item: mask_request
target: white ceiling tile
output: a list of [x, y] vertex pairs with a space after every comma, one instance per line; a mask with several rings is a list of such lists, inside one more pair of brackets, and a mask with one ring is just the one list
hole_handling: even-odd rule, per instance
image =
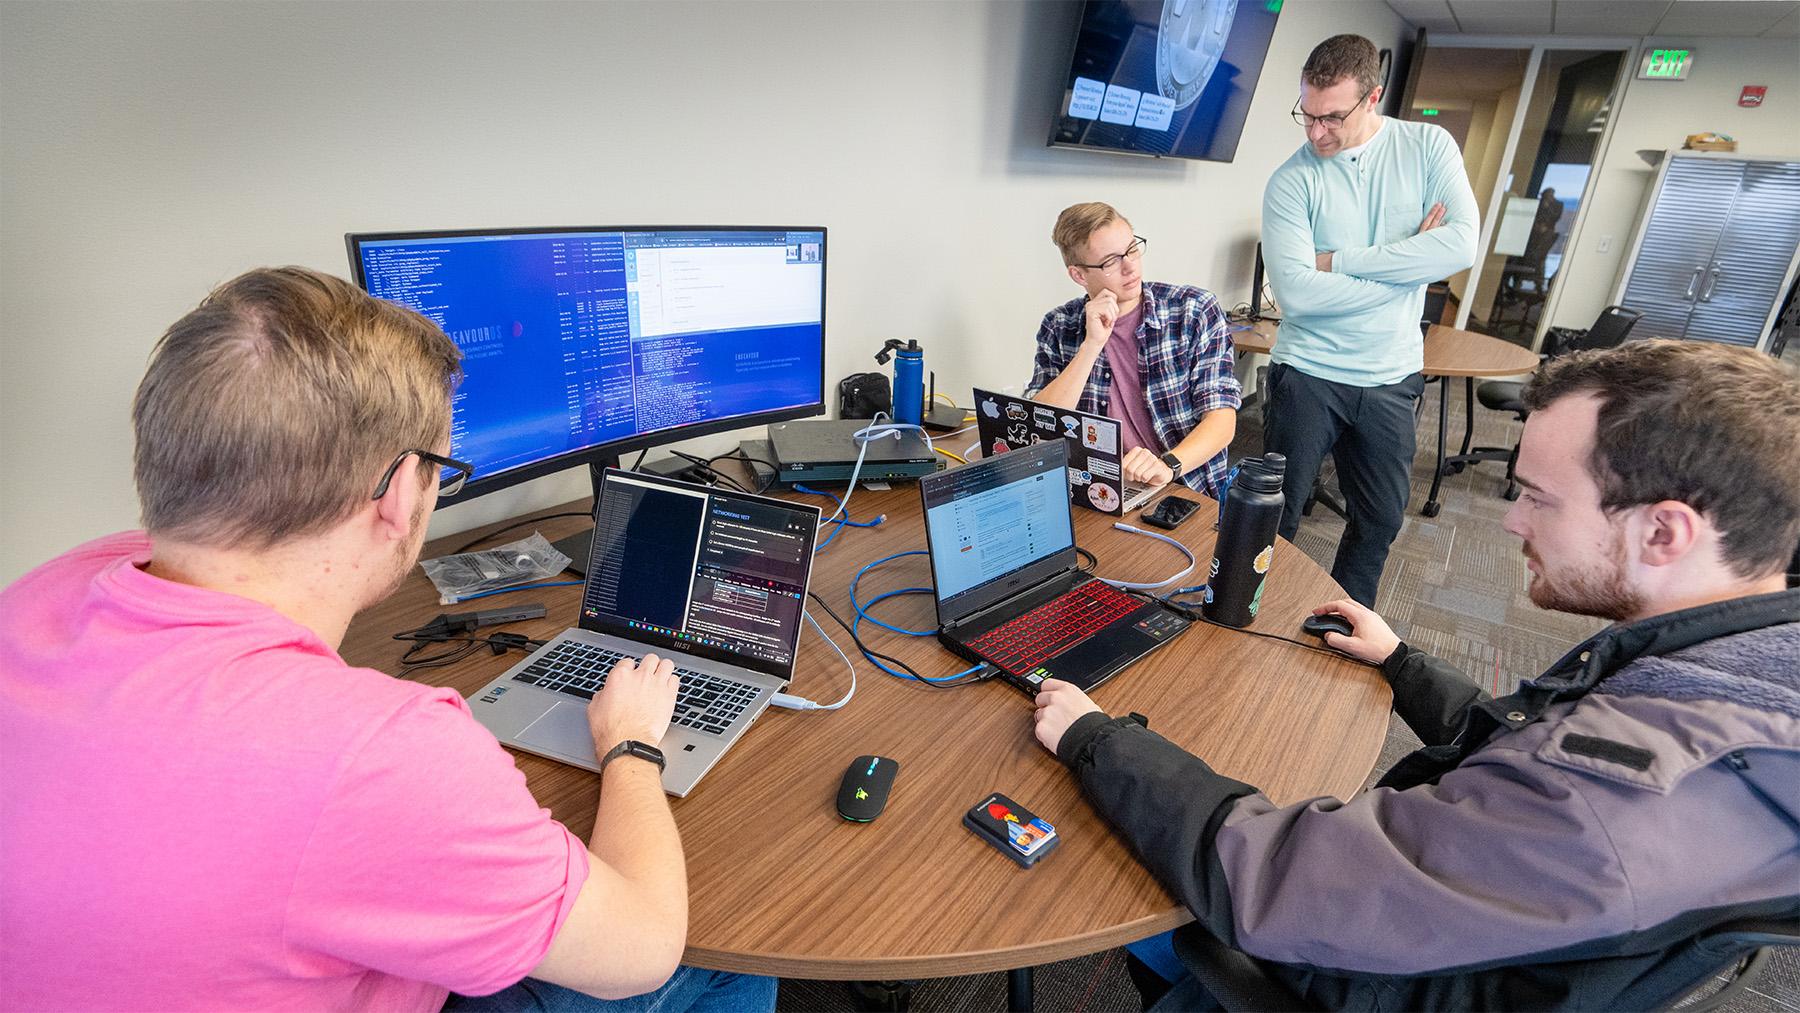
[[1651, 32], [1657, 36], [1680, 35], [1744, 37], [1757, 35], [1773, 27], [1800, 7], [1800, 0], [1677, 0]]
[[1415, 27], [1422, 27], [1432, 32], [1456, 32], [1460, 30], [1450, 11], [1447, 0], [1387, 0], [1389, 7], [1397, 14]]
[[1641, 36], [1651, 34], [1674, 0], [1555, 0], [1554, 17], [1556, 34], [1575, 35]]
[[1552, 30], [1554, 4], [1551, 0], [1450, 0], [1452, 12], [1464, 31], [1473, 34], [1549, 34]]
[[1762, 37], [1773, 38], [1800, 38], [1800, 7], [1798, 7], [1784, 18], [1769, 29], [1762, 33]]

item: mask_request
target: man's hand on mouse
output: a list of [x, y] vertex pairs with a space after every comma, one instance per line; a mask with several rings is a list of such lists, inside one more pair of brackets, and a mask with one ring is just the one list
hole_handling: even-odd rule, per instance
[[1374, 664], [1381, 664], [1401, 642], [1383, 619], [1372, 610], [1350, 599], [1341, 599], [1318, 606], [1312, 611], [1314, 615], [1339, 613], [1352, 624], [1353, 634], [1348, 636], [1333, 632], [1325, 632], [1323, 639], [1326, 645], [1350, 656]]
[[597, 756], [603, 756], [622, 741], [635, 740], [653, 746], [659, 745], [670, 724], [679, 684], [671, 660], [648, 652], [640, 662], [621, 660], [609, 672], [605, 684], [590, 701], [587, 714]]
[[1036, 710], [1034, 717], [1036, 739], [1054, 755], [1063, 736], [1071, 725], [1082, 716], [1102, 710], [1083, 691], [1070, 683], [1054, 679], [1043, 681], [1035, 698]]

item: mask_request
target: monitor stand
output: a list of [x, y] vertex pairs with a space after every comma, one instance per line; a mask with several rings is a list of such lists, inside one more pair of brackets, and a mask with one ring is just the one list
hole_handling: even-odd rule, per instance
[[590, 525], [575, 534], [559, 539], [552, 543], [557, 550], [571, 559], [567, 569], [585, 579], [591, 556], [593, 535], [592, 512], [597, 504], [605, 469], [609, 467], [618, 467], [620, 462], [617, 456], [589, 463], [589, 470], [593, 501], [590, 505]]

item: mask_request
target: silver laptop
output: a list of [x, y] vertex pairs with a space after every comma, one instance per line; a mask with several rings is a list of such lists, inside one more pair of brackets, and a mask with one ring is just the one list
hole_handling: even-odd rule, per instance
[[674, 719], [660, 746], [667, 760], [662, 783], [669, 794], [685, 796], [791, 680], [820, 518], [819, 508], [608, 468], [599, 493], [591, 553], [577, 626], [564, 632], [485, 687], [469, 701], [475, 717], [506, 745], [592, 771], [599, 767], [587, 721], [586, 706], [618, 658], [639, 658], [649, 650], [674, 660], [681, 683]]
[[1060, 437], [1067, 441], [1069, 453], [1068, 479], [1071, 503], [1116, 517], [1135, 510], [1169, 486], [1147, 485], [1123, 479], [1121, 462], [1124, 452], [1118, 420], [1073, 409], [1059, 408], [1026, 398], [975, 388], [977, 429], [984, 458]]

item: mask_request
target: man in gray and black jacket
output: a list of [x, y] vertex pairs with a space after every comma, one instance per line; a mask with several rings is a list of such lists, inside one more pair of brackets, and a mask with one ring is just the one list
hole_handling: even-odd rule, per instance
[[[1532, 380], [1517, 472], [1525, 491], [1504, 522], [1522, 541], [1535, 605], [1614, 621], [1514, 694], [1494, 700], [1446, 663], [1401, 642], [1378, 615], [1347, 599], [1319, 607], [1349, 617], [1353, 635], [1328, 634], [1329, 646], [1379, 666], [1393, 687], [1396, 711], [1426, 744], [1390, 770], [1375, 789], [1342, 803], [1330, 797], [1282, 807], [1157, 735], [1136, 718], [1110, 718], [1071, 685], [1049, 682], [1038, 698], [1036, 736], [1078, 776], [1084, 793], [1197, 921], [1175, 933], [1175, 953], [1193, 962], [1192, 933], [1208, 932], [1251, 957], [1306, 1002], [1330, 1008], [1643, 1008], [1707, 969], [1684, 944], [1706, 928], [1746, 916], [1800, 920], [1800, 590], [1785, 590], [1784, 571], [1800, 532], [1800, 376], [1752, 351], [1704, 343], [1646, 341], [1547, 362]], [[1190, 975], [1163, 1000], [1171, 1008], [1192, 1008], [1208, 998]]]

